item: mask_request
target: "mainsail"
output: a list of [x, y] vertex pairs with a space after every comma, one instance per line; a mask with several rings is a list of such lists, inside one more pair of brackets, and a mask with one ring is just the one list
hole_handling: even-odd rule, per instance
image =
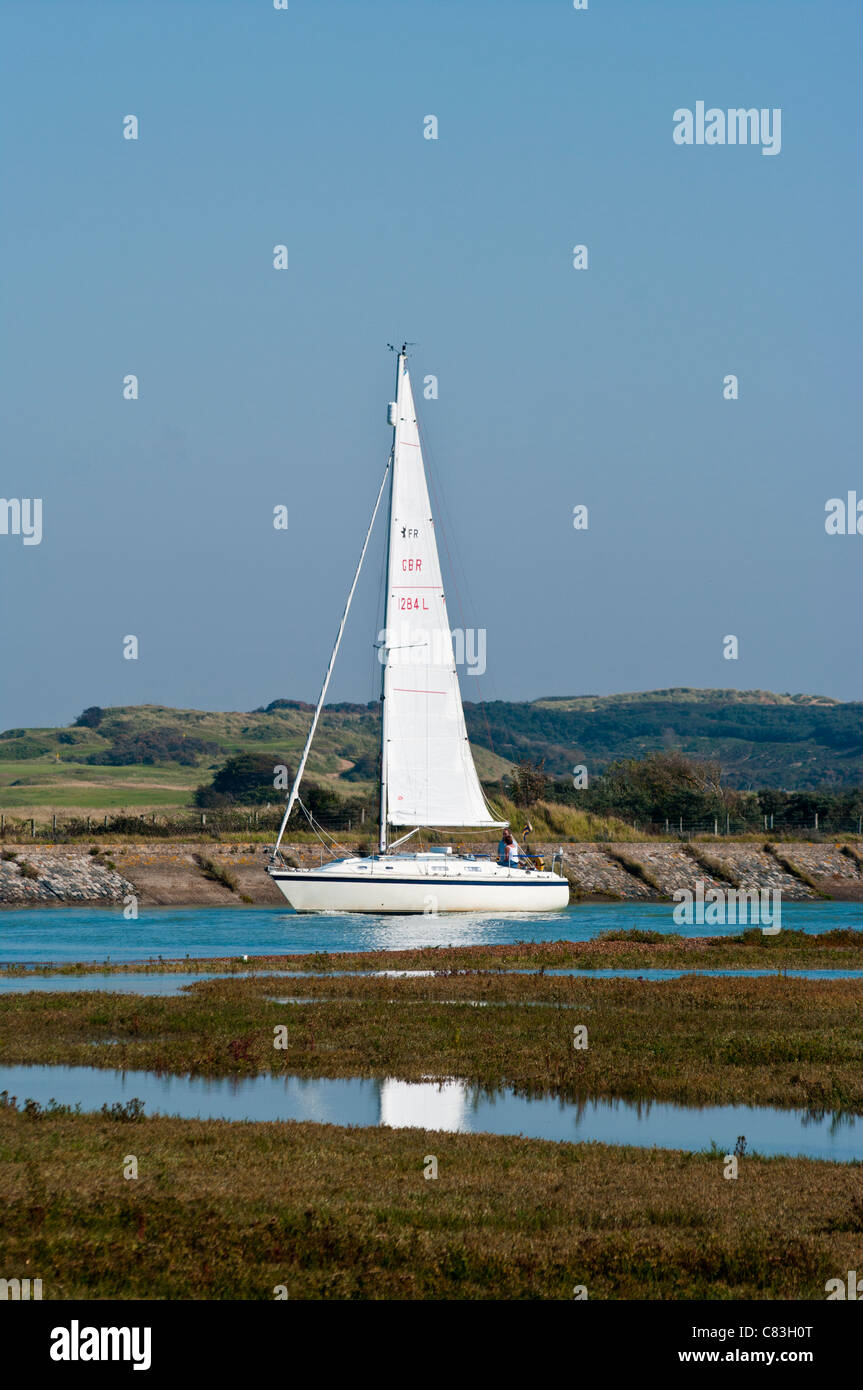
[[383, 686], [382, 790], [388, 824], [400, 826], [492, 827], [507, 824], [494, 819], [481, 790], [467, 736], [412, 392], [404, 351], [398, 356], [397, 399], [391, 418], [394, 428], [386, 613], [381, 655], [385, 663]]

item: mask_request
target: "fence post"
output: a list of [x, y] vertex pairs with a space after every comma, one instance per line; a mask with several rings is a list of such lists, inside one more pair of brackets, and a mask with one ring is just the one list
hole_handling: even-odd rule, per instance
[[729, 829], [730, 821], [729, 814], [727, 811], [726, 816], [726, 827], [725, 831], [726, 837], [730, 833]]
[[202, 812], [201, 817], [201, 825], [202, 827], [206, 825], [206, 814]]
[[104, 817], [104, 828], [107, 832], [108, 826], [108, 817], [107, 812]]
[[669, 834], [669, 821], [667, 817], [665, 820], [665, 831], [666, 835]]
[[30, 825], [31, 823], [31, 838], [35, 838], [35, 819], [31, 817]]
[[718, 836], [718, 819], [714, 816], [714, 837]]
[[52, 813], [52, 837], [56, 837], [57, 822], [56, 813]]

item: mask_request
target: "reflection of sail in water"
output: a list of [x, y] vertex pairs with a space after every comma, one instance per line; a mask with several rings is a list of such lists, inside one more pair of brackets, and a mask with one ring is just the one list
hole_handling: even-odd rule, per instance
[[409, 1083], [387, 1077], [381, 1084], [380, 1097], [380, 1124], [392, 1127], [426, 1128], [445, 1131], [457, 1131], [469, 1129], [466, 1118], [468, 1103], [467, 1085], [461, 1080], [449, 1080], [438, 1082]]

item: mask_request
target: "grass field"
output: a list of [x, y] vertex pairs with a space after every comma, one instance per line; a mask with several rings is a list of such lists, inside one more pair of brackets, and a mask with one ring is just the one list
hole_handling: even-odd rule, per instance
[[[41, 1277], [46, 1298], [273, 1299], [278, 1288], [292, 1299], [572, 1299], [577, 1285], [592, 1299], [824, 1299], [826, 1281], [859, 1267], [863, 1228], [863, 1165], [740, 1156], [738, 1178], [728, 1181], [721, 1149], [700, 1153], [384, 1128], [346, 1128], [308, 1123], [225, 1123], [97, 1114], [24, 1107], [24, 1094], [0, 1104], [0, 1265], [6, 1277]], [[271, 1072], [304, 1076], [461, 1077], [490, 1089], [505, 1084], [523, 1093], [708, 1103], [750, 1102], [863, 1115], [863, 982], [696, 978], [660, 984], [515, 974], [507, 968], [628, 959], [661, 964], [710, 946], [633, 932], [590, 942], [273, 959], [273, 968], [438, 967], [433, 976], [395, 978], [328, 974], [302, 980], [303, 1004], [270, 1002], [298, 986], [272, 975], [199, 982], [177, 998], [34, 992], [0, 997], [0, 1054], [7, 1063], [64, 1063], [231, 1077]], [[785, 942], [785, 957], [815, 952], [840, 968], [861, 952], [854, 932]], [[779, 960], [776, 940], [750, 932], [722, 944], [723, 961]], [[573, 1023], [588, 1026], [588, 1050], [573, 1049]], [[273, 1028], [288, 1025], [288, 1049], [273, 1048]], [[437, 1159], [438, 1178], [423, 1176], [430, 1154]]]
[[[571, 1299], [578, 1285], [593, 1299], [824, 1299], [826, 1280], [858, 1268], [863, 1237], [863, 1168], [802, 1160], [743, 1158], [736, 1181], [724, 1180], [722, 1156], [404, 1130], [347, 1129], [311, 1124], [238, 1124], [152, 1119], [127, 1124], [97, 1116], [30, 1118], [0, 1107], [0, 1160], [5, 1174], [0, 1207], [0, 1266], [6, 1275], [42, 1277], [45, 1299], [273, 1299], [279, 1285], [294, 1299]], [[423, 1178], [426, 1156], [438, 1159], [438, 1179]], [[123, 1178], [130, 1155], [138, 1160], [138, 1178]]]

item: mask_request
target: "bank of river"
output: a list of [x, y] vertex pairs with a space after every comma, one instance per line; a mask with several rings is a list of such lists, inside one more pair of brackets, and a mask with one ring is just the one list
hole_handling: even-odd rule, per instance
[[[258, 844], [212, 842], [100, 843], [97, 838], [90, 853], [86, 846], [5, 842], [0, 868], [0, 907], [97, 903], [122, 906], [133, 895], [138, 906], [286, 906], [283, 897], [266, 872], [267, 850]], [[599, 900], [638, 905], [669, 898], [680, 888], [694, 889], [699, 879], [706, 888], [778, 891], [785, 903], [815, 901], [822, 897], [840, 901], [863, 901], [863, 857], [859, 846], [816, 843], [741, 843], [721, 840], [708, 842], [629, 842], [621, 844], [563, 844], [564, 871], [570, 882], [573, 899], [581, 903]], [[285, 856], [304, 867], [318, 866], [322, 857], [319, 848], [309, 845], [286, 845]], [[471, 845], [471, 850], [481, 854], [494, 853], [494, 845]], [[558, 845], [535, 845], [549, 859]]]

